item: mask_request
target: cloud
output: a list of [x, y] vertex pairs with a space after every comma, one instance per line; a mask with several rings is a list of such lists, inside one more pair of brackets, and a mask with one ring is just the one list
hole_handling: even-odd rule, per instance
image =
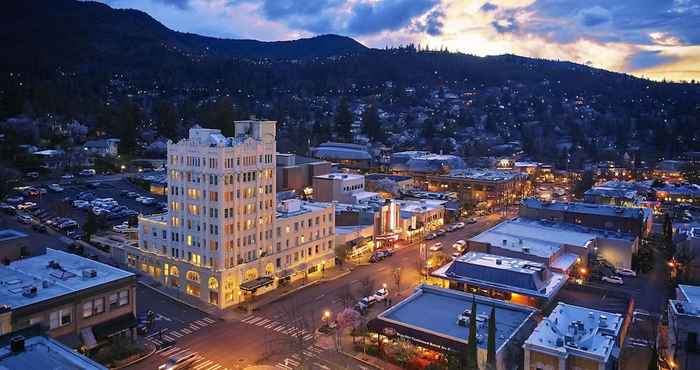
[[581, 24], [587, 27], [597, 26], [601, 24], [609, 22], [611, 19], [611, 15], [610, 11], [606, 9], [599, 6], [593, 6], [595, 7], [588, 8], [581, 10], [578, 14]]
[[487, 2], [480, 7], [480, 10], [483, 12], [489, 13], [488, 12], [494, 11], [499, 7], [493, 3]]
[[378, 2], [361, 2], [351, 7], [349, 20], [346, 29], [349, 34], [354, 35], [365, 35], [390, 30], [396, 30], [410, 24], [411, 20], [427, 12], [437, 4], [439, 0], [385, 0]]
[[411, 28], [411, 32], [425, 33], [431, 36], [436, 37], [442, 35], [442, 30], [444, 26], [443, 19], [445, 15], [444, 11], [440, 9], [436, 9], [427, 14], [424, 20], [416, 20]]
[[668, 34], [664, 32], [653, 32], [648, 34], [650, 38], [654, 44], [666, 46], [678, 46], [682, 44], [682, 43], [678, 37]]
[[498, 33], [506, 33], [513, 32], [519, 29], [518, 21], [513, 16], [509, 16], [509, 17], [498, 19], [491, 22], [491, 24]]
[[189, 8], [189, 4], [188, 0], [153, 0], [156, 2], [161, 3], [166, 5], [170, 5], [178, 8], [184, 10]]
[[644, 50], [636, 53], [630, 56], [628, 62], [628, 66], [630, 70], [636, 70], [647, 69], [671, 62], [677, 59], [673, 57], [663, 54], [661, 50]]

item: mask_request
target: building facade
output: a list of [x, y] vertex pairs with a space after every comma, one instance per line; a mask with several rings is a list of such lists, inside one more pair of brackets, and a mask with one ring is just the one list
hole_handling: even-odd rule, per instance
[[700, 360], [700, 346], [698, 342], [698, 336], [700, 333], [700, 287], [680, 284], [676, 289], [676, 299], [669, 300], [668, 309], [668, 336], [666, 352], [663, 356], [667, 363], [672, 364], [672, 368], [681, 370], [694, 369]]
[[484, 169], [453, 170], [447, 175], [427, 176], [428, 191], [451, 192], [457, 193], [461, 204], [474, 206], [483, 202], [486, 208], [502, 207], [516, 203], [530, 193], [530, 184], [527, 175], [522, 173], [490, 170]]
[[47, 335], [75, 346], [82, 346], [88, 349], [93, 348], [114, 334], [122, 331], [129, 332], [136, 324], [136, 312], [135, 293], [136, 279], [135, 274], [72, 254], [48, 248], [46, 254], [16, 261], [0, 268], [0, 280], [2, 284], [0, 291], [0, 335], [14, 332], [38, 325], [44, 329]]
[[235, 121], [235, 137], [224, 137], [218, 129], [191, 128], [188, 138], [168, 145], [168, 212], [165, 214], [139, 217], [139, 245], [127, 249], [127, 261], [129, 266], [140, 269], [165, 285], [178, 289], [220, 308], [234, 305], [279, 286], [287, 281], [320, 270], [315, 261], [325, 261], [326, 268], [333, 266], [334, 208], [331, 204], [290, 201], [278, 205], [276, 199], [276, 154], [275, 121]]

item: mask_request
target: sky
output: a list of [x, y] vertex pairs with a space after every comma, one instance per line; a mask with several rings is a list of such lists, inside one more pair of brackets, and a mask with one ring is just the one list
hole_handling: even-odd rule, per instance
[[400, 46], [411, 43], [435, 49], [442, 48], [480, 56], [510, 53], [524, 56], [571, 61], [599, 68], [628, 73], [658, 80], [700, 80], [700, 0], [394, 0], [101, 0], [114, 8], [132, 8], [144, 11], [171, 29], [214, 37], [256, 39], [266, 41], [287, 40], [329, 33], [349, 36], [370, 47]]

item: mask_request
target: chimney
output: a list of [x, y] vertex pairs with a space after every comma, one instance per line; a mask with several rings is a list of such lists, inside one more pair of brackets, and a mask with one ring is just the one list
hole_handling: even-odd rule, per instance
[[607, 317], [606, 315], [600, 315], [599, 318], [599, 327], [604, 328], [608, 326]]
[[10, 345], [12, 353], [19, 353], [24, 352], [25, 348], [25, 340], [24, 336], [20, 335], [19, 335], [12, 337], [10, 340]]

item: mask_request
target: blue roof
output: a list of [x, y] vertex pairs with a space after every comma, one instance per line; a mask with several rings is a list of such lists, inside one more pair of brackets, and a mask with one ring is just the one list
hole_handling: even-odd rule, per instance
[[[378, 316], [379, 319], [446, 337], [450, 339], [466, 342], [468, 337], [468, 327], [460, 326], [457, 322], [457, 317], [467, 309], [471, 309], [473, 298], [477, 304], [477, 316], [489, 318], [492, 306], [496, 308], [496, 345], [498, 349], [506, 343], [533, 314], [535, 310], [528, 307], [508, 303], [481, 296], [477, 296], [453, 290], [421, 285], [416, 289], [415, 293]], [[483, 320], [477, 327], [479, 342], [479, 347], [486, 348], [488, 332], [488, 320]]]
[[536, 198], [529, 198], [522, 201], [522, 205], [527, 208], [536, 209], [545, 209], [570, 213], [603, 215], [634, 219], [643, 219], [645, 213], [639, 208], [627, 207], [623, 207], [607, 205], [588, 203], [564, 202], [550, 202], [542, 201]]
[[356, 144], [327, 142], [322, 144], [317, 147], [311, 149], [312, 156], [319, 158], [333, 160], [371, 160], [371, 156], [365, 147]]

